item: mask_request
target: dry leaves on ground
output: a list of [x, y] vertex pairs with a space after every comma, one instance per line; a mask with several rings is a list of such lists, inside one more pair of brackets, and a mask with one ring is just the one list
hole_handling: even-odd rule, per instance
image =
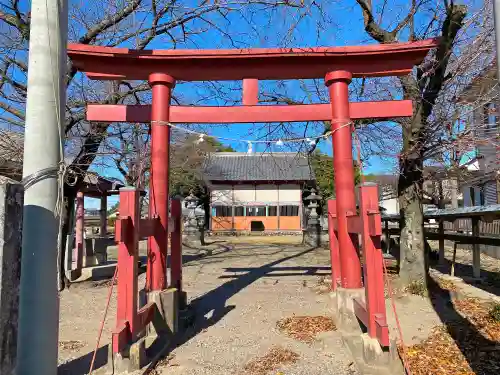
[[406, 349], [406, 356], [412, 375], [483, 375], [496, 374], [500, 372], [500, 323], [489, 317], [490, 305], [477, 299], [470, 298], [454, 302], [454, 309], [466, 318], [448, 322], [446, 326], [436, 327], [430, 336], [420, 344], [414, 345]]
[[63, 350], [71, 350], [75, 351], [79, 350], [85, 346], [85, 343], [81, 342], [82, 341], [68, 340], [61, 340], [63, 341], [59, 341], [59, 348], [61, 348]]
[[436, 327], [432, 333], [426, 340], [419, 344], [406, 348], [406, 357], [407, 363], [412, 375], [474, 375], [467, 361], [454, 341], [448, 333], [445, 327]]
[[299, 355], [292, 351], [279, 346], [276, 346], [271, 348], [267, 354], [261, 357], [254, 359], [244, 366], [244, 370], [245, 370], [247, 374], [256, 375], [265, 375], [272, 371], [276, 370], [282, 365], [295, 363], [299, 360]]
[[332, 318], [321, 316], [293, 316], [281, 320], [277, 322], [277, 327], [280, 331], [293, 338], [300, 341], [308, 342], [308, 343], [312, 342], [317, 334], [323, 332], [336, 330], [336, 327]]
[[441, 289], [450, 291], [454, 291], [458, 290], [457, 286], [450, 280], [444, 279], [439, 277], [433, 278]]
[[500, 343], [500, 322], [494, 320], [490, 315], [491, 305], [481, 302], [481, 300], [472, 298], [456, 301], [454, 304], [456, 309], [468, 319], [487, 339]]

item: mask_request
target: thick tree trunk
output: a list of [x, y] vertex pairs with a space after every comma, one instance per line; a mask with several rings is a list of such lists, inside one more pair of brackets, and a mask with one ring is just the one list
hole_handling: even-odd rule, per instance
[[403, 284], [407, 285], [415, 281], [421, 281], [425, 283], [427, 271], [427, 255], [425, 251], [425, 243], [423, 221], [422, 198], [422, 186], [423, 184], [421, 164], [421, 160], [412, 160], [404, 159], [400, 161], [400, 175], [398, 187], [401, 218], [400, 225], [401, 229], [400, 244], [400, 269], [399, 274]]
[[400, 241], [400, 267], [399, 276], [403, 285], [407, 285], [413, 282], [426, 282], [427, 268], [428, 264], [425, 246], [423, 211], [423, 148], [426, 138], [425, 132], [427, 117], [423, 111], [424, 107], [420, 98], [420, 91], [417, 81], [411, 76], [401, 78], [405, 99], [411, 99], [414, 104], [414, 116], [410, 121], [402, 124], [403, 147], [399, 160], [399, 168], [398, 195], [401, 218], [400, 225], [401, 230]]
[[[416, 74], [400, 77], [405, 99], [409, 99], [413, 101], [415, 109], [413, 118], [407, 123], [402, 123], [403, 137], [403, 145], [400, 157], [400, 175], [398, 185], [398, 193], [401, 217], [400, 258], [400, 279], [405, 283], [416, 281], [426, 282], [427, 270], [427, 258], [423, 226], [423, 212], [422, 208], [423, 194], [423, 163], [425, 159], [425, 149], [428, 145], [428, 125], [427, 121], [432, 112], [437, 99], [448, 77], [446, 73], [449, 61], [453, 48], [456, 35], [462, 27], [467, 10], [466, 6], [445, 1], [445, 7], [446, 17], [441, 28], [440, 41], [434, 55], [416, 69]], [[415, 9], [415, 1], [409, 15], [403, 19], [393, 31], [385, 30], [377, 21], [372, 11], [372, 2], [367, 0], [356, 0], [363, 12], [365, 31], [375, 40], [381, 43], [387, 43], [396, 42], [399, 31], [410, 25], [410, 39], [414, 41], [413, 18]], [[429, 25], [433, 24], [434, 18]]]

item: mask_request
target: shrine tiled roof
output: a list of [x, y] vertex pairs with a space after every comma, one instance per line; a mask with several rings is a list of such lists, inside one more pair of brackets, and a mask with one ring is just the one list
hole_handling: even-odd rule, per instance
[[203, 171], [204, 178], [209, 181], [310, 181], [315, 179], [314, 172], [307, 157], [304, 155], [296, 153], [255, 153], [251, 154], [234, 152], [225, 152], [223, 153], [211, 153], [204, 162]]

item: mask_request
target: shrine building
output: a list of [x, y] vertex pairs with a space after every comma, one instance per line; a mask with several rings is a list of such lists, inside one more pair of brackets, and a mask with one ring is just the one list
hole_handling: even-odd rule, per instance
[[203, 169], [204, 178], [210, 192], [210, 230], [215, 232], [234, 231], [241, 232], [264, 231], [301, 231], [303, 227], [303, 208], [302, 193], [306, 185], [311, 185], [315, 179], [314, 173], [307, 157], [293, 152], [273, 153], [254, 153], [224, 152], [210, 154], [205, 161]]

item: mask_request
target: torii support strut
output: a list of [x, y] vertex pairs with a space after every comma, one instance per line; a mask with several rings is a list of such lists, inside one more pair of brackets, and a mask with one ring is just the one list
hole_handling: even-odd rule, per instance
[[[115, 80], [149, 80], [153, 89], [152, 106], [89, 106], [88, 120], [116, 122], [124, 121], [139, 122], [152, 122], [153, 133], [151, 199], [152, 207], [149, 215], [157, 215], [160, 224], [148, 252], [148, 285], [151, 291], [165, 286], [167, 243], [168, 152], [169, 132], [168, 122], [195, 123], [229, 123], [332, 120], [336, 193], [336, 216], [341, 286], [350, 290], [361, 287], [361, 271], [359, 257], [356, 250], [357, 244], [349, 234], [348, 218], [356, 213], [350, 120], [365, 118], [387, 119], [412, 115], [411, 103], [407, 101], [349, 103], [348, 87], [352, 78], [405, 75], [410, 73], [414, 65], [420, 64], [430, 49], [437, 45], [436, 39], [415, 42], [352, 47], [288, 49], [198, 50], [172, 50], [136, 51], [127, 49], [73, 44], [69, 46], [68, 53], [76, 68], [86, 73], [90, 79]], [[243, 80], [243, 107], [192, 107], [170, 106], [170, 96], [175, 81]], [[287, 79], [324, 79], [330, 93], [331, 105], [275, 106], [258, 106], [258, 80], [283, 80]], [[332, 263], [336, 257], [336, 251], [332, 251]]]

